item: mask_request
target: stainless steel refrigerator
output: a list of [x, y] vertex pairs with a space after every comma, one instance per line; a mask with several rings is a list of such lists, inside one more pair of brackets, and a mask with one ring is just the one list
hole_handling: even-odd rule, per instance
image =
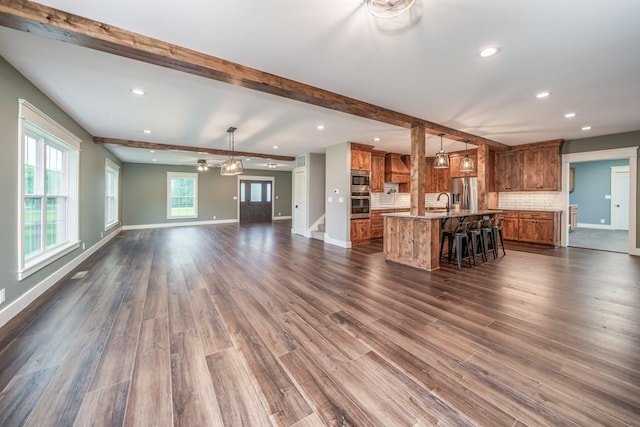
[[477, 210], [478, 204], [478, 190], [477, 177], [460, 177], [451, 179], [451, 201], [452, 207], [456, 207], [459, 203], [460, 209]]

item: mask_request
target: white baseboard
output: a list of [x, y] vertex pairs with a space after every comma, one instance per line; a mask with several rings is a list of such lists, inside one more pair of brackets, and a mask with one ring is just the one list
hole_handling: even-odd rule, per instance
[[289, 220], [293, 218], [290, 216], [275, 216], [277, 217], [273, 217], [272, 220]]
[[349, 241], [344, 241], [331, 238], [325, 231], [324, 238], [324, 242], [332, 245], [337, 246], [344, 248], [351, 248], [352, 246], [351, 242]]
[[116, 237], [123, 228], [119, 227], [114, 229], [106, 236], [91, 247], [41, 281], [19, 297], [2, 310], [0, 312], [0, 328], [26, 308], [40, 296], [49, 289], [56, 284], [84, 261], [96, 252], [115, 237]]
[[577, 228], [601, 229], [609, 230], [613, 230], [613, 228], [611, 225], [603, 224], [597, 224], [581, 223], [577, 223]]
[[165, 228], [187, 226], [210, 225], [232, 223], [237, 223], [239, 219], [227, 219], [223, 220], [218, 220], [196, 221], [168, 223], [151, 224], [129, 225], [122, 226], [122, 230], [135, 230], [144, 229], [161, 228]]

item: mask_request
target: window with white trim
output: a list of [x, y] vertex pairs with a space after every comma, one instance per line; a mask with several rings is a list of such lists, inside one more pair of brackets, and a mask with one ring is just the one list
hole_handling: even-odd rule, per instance
[[198, 173], [187, 173], [167, 172], [167, 219], [192, 218], [198, 218]]
[[19, 100], [19, 207], [19, 255], [18, 278], [21, 280], [78, 247], [78, 180], [80, 140], [53, 120], [24, 100]]
[[105, 231], [119, 223], [119, 211], [118, 207], [119, 193], [119, 171], [120, 167], [108, 158], [105, 161]]

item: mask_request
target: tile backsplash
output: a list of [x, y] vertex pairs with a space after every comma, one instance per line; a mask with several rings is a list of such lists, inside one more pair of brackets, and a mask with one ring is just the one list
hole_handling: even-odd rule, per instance
[[534, 209], [563, 210], [563, 201], [562, 192], [555, 192], [530, 191], [526, 192], [499, 192], [499, 209]]
[[[372, 209], [406, 208], [410, 208], [410, 193], [400, 193], [398, 192], [382, 193], [375, 192], [371, 194], [371, 203]], [[425, 193], [425, 205], [431, 207], [446, 207], [446, 198], [443, 198], [439, 201], [436, 200], [439, 193]]]

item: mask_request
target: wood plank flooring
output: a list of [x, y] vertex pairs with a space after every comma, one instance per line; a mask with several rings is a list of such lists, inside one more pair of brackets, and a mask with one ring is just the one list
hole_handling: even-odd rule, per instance
[[640, 426], [640, 257], [581, 249], [508, 245], [506, 257], [460, 271], [447, 263], [440, 271], [427, 272], [384, 261], [380, 242], [345, 250], [291, 235], [289, 221], [272, 224], [237, 224], [124, 232], [78, 268], [89, 272], [83, 279], [67, 279], [0, 330], [0, 425], [5, 426], [307, 426], [330, 425], [376, 426], [433, 425], [486, 426]]

